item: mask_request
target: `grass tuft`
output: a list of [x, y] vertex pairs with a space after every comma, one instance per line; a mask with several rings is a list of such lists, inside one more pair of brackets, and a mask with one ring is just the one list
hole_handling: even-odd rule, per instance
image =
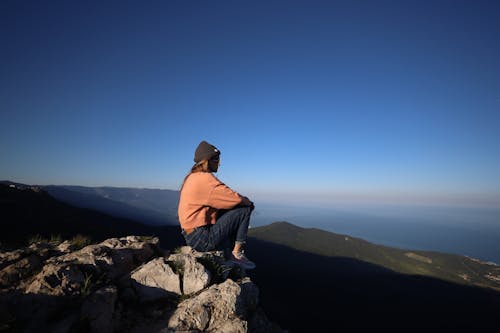
[[85, 235], [77, 234], [77, 235], [73, 237], [70, 241], [71, 245], [76, 249], [74, 250], [78, 250], [90, 244], [91, 243], [91, 239]]

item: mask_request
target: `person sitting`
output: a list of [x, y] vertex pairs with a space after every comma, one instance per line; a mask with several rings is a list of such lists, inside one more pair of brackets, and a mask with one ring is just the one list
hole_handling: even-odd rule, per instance
[[253, 202], [248, 198], [232, 190], [213, 175], [219, 169], [221, 152], [214, 146], [203, 140], [195, 150], [194, 160], [195, 164], [185, 178], [181, 188], [178, 209], [178, 215], [182, 234], [189, 246], [198, 251], [211, 251], [219, 248], [229, 243], [233, 247], [229, 260], [245, 269], [254, 269], [256, 265], [245, 256], [244, 251], [251, 214], [255, 207]]

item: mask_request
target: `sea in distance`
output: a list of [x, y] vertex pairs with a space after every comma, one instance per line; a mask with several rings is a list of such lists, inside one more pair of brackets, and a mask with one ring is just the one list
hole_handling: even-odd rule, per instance
[[430, 206], [417, 205], [397, 206], [376, 204], [360, 206], [343, 206], [326, 208], [289, 206], [264, 203], [257, 203], [251, 222], [251, 227], [266, 225], [278, 221], [286, 221], [305, 228], [316, 228], [340, 234], [344, 234], [364, 239], [372, 243], [412, 250], [426, 250], [470, 256], [484, 261], [500, 264], [500, 208], [484, 207]]

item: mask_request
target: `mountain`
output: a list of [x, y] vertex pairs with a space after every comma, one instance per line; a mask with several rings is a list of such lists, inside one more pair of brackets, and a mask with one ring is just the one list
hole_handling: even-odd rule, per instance
[[[261, 303], [271, 319], [292, 332], [358, 332], [370, 330], [393, 331], [424, 331], [433, 332], [469, 329], [475, 331], [495, 331], [500, 325], [500, 293], [494, 289], [447, 281], [440, 278], [410, 273], [402, 273], [383, 266], [391, 264], [413, 271], [412, 265], [420, 267], [424, 258], [405, 255], [408, 251], [386, 248], [344, 235], [338, 235], [313, 229], [305, 229], [286, 223], [275, 223], [268, 226], [250, 229], [246, 253], [258, 266], [251, 274], [252, 280], [258, 285], [262, 294]], [[417, 255], [441, 262], [449, 256], [411, 251]], [[444, 266], [449, 271], [454, 266], [450, 264]], [[380, 263], [376, 264], [368, 261], [377, 259]], [[399, 257], [405, 264], [397, 263]]]
[[314, 228], [302, 228], [286, 222], [278, 222], [267, 226], [251, 229], [249, 234], [257, 239], [287, 246], [297, 250], [329, 257], [352, 258], [383, 267], [399, 273], [429, 276], [456, 283], [481, 286], [500, 290], [500, 266], [469, 257], [443, 253], [427, 251], [405, 250], [371, 243], [361, 239], [345, 235], [329, 232]]
[[39, 235], [49, 238], [57, 234], [63, 238], [69, 238], [78, 234], [82, 234], [90, 237], [96, 241], [112, 237], [120, 237], [132, 234], [137, 235], [155, 235], [159, 237], [162, 244], [169, 244], [176, 247], [184, 242], [177, 226], [153, 226], [142, 224], [130, 219], [116, 217], [90, 209], [76, 207], [58, 200], [39, 187], [8, 183], [0, 183], [0, 226], [2, 231], [0, 235], [0, 244], [8, 247], [24, 245], [32, 236]]
[[113, 216], [131, 219], [143, 223], [153, 225], [177, 225], [177, 205], [179, 198], [179, 191], [155, 189], [125, 188], [115, 187], [94, 187], [72, 186], [57, 186], [51, 185], [41, 187], [56, 199], [70, 204], [74, 206], [96, 210]]
[[[468, 329], [476, 331], [493, 331], [500, 326], [500, 293], [490, 284], [488, 288], [483, 288], [494, 280], [484, 276], [487, 269], [493, 269], [491, 278], [498, 267], [469, 258], [424, 251], [409, 251], [384, 247], [345, 235], [339, 235], [315, 229], [305, 229], [286, 223], [275, 223], [267, 226], [250, 229], [246, 253], [258, 266], [247, 274], [260, 289], [259, 301], [271, 320], [291, 332], [311, 332], [384, 330], [405, 331], [411, 330], [430, 331]], [[47, 238], [57, 234], [66, 239], [78, 234], [88, 235], [95, 241], [130, 235], [158, 237], [163, 248], [171, 249], [184, 244], [179, 228], [167, 226], [158, 227], [145, 225], [128, 219], [118, 218], [93, 210], [75, 207], [57, 200], [40, 188], [31, 186], [17, 186], [13, 184], [0, 184], [0, 249], [24, 246], [29, 236], [39, 234]], [[469, 281], [461, 277], [460, 261], [469, 267]], [[427, 276], [438, 273], [443, 275]]]

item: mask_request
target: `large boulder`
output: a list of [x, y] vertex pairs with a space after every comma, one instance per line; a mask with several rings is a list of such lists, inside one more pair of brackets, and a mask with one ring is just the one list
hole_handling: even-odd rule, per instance
[[209, 286], [212, 275], [209, 269], [198, 261], [205, 261], [208, 252], [199, 252], [192, 250], [192, 248], [186, 246], [179, 249], [178, 253], [173, 254], [169, 256], [168, 260], [178, 267], [179, 267], [182, 272], [182, 286], [183, 294], [189, 295], [200, 291]]
[[181, 295], [180, 279], [179, 275], [175, 273], [168, 263], [163, 257], [159, 257], [148, 262], [140, 267], [131, 274], [132, 286], [135, 290], [141, 301], [153, 301], [175, 295]]
[[211, 275], [210, 271], [206, 268], [193, 257], [187, 256], [184, 259], [183, 289], [183, 293], [187, 295], [196, 293], [202, 290], [207, 287], [210, 283]]
[[247, 321], [244, 319], [250, 310], [255, 309], [258, 302], [258, 288], [247, 278], [239, 283], [229, 280], [217, 285], [213, 285], [198, 295], [181, 302], [169, 320], [168, 327], [168, 332], [187, 332], [191, 331], [220, 332], [234, 333], [239, 332], [247, 332], [248, 326]]

